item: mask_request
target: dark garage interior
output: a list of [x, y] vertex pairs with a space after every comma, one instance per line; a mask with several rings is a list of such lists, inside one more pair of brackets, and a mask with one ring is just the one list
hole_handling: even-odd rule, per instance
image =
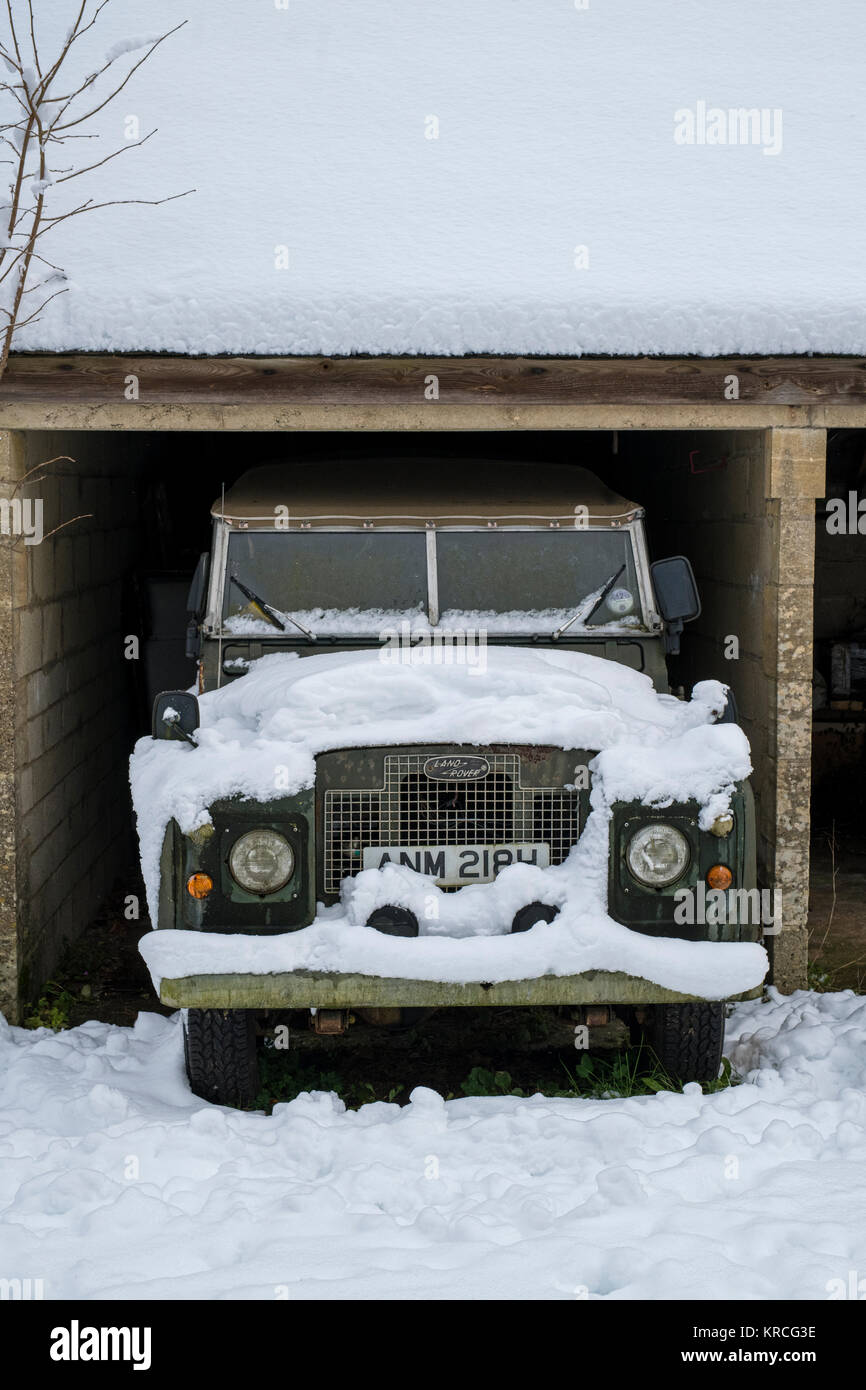
[[[30, 493], [44, 497], [45, 531], [57, 533], [26, 552], [26, 571], [15, 577], [20, 662], [16, 686], [16, 732], [20, 767], [19, 922], [23, 992], [31, 999], [55, 969], [63, 948], [86, 928], [110, 894], [140, 894], [125, 764], [134, 739], [148, 730], [153, 691], [192, 683], [195, 667], [184, 657], [185, 594], [199, 554], [209, 546], [209, 510], [215, 496], [252, 465], [278, 459], [320, 467], [336, 455], [352, 457], [358, 468], [416, 469], [445, 456], [557, 462], [588, 467], [614, 488], [646, 508], [651, 558], [681, 553], [691, 557], [701, 591], [704, 612], [685, 632], [681, 656], [672, 660], [672, 683], [688, 692], [696, 680], [715, 677], [731, 684], [752, 747], [759, 818], [759, 855], [769, 876], [775, 837], [772, 796], [761, 796], [769, 775], [773, 716], [768, 698], [764, 592], [773, 579], [774, 523], [765, 506], [765, 436], [759, 431], [615, 432], [331, 433], [27, 432], [22, 467]], [[832, 643], [844, 626], [835, 624], [836, 603], [828, 588], [816, 636]], [[838, 584], [850, 601], [850, 572], [865, 564], [862, 551]], [[847, 439], [836, 450], [850, 467], [858, 447]], [[850, 614], [852, 623], [862, 619], [862, 605]]]
[[866, 504], [860, 512], [857, 500], [866, 496], [866, 431], [841, 429], [828, 432], [826, 498], [818, 504], [816, 519], [814, 633], [815, 676], [813, 720], [812, 859], [810, 922], [813, 982], [835, 988], [850, 987], [862, 990], [866, 974], [866, 941], [863, 928], [866, 891], [866, 860], [862, 830], [866, 801], [863, 782], [866, 775]]

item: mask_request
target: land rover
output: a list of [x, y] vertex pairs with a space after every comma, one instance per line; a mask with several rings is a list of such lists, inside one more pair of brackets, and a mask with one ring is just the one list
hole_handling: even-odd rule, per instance
[[[648, 562], [643, 511], [578, 466], [455, 462], [424, 466], [409, 458], [378, 478], [360, 465], [269, 465], [251, 470], [214, 503], [212, 548], [200, 561], [189, 594], [188, 655], [196, 661], [198, 694], [244, 679], [254, 661], [273, 652], [315, 654], [399, 645], [462, 643], [465, 660], [497, 645], [585, 652], [648, 674], [658, 691], [669, 692], [666, 657], [678, 651], [683, 625], [701, 612], [693, 574], [683, 556]], [[235, 796], [213, 802], [208, 835], [168, 826], [162, 852], [157, 928], [267, 936], [301, 930], [314, 921], [318, 904], [337, 904], [346, 878], [396, 859], [456, 893], [523, 859], [543, 867], [562, 864], [581, 834], [589, 812], [590, 787], [575, 784], [574, 767], [590, 763], [594, 750], [493, 741], [480, 746], [431, 742], [409, 746], [346, 746], [319, 754], [313, 788], [261, 803]], [[499, 983], [393, 979], [365, 973], [200, 974], [162, 980], [162, 1001], [185, 1010], [186, 1063], [193, 1091], [218, 1102], [245, 1105], [256, 1096], [256, 1029], [292, 1010], [310, 1010], [320, 1031], [343, 1030], [351, 1018], [416, 1019], [423, 1010], [461, 1006], [553, 1006], [591, 1024], [617, 1013], [647, 1032], [664, 1067], [685, 1081], [717, 1076], [724, 1034], [725, 1003], [686, 995], [627, 974], [598, 970]], [[615, 805], [610, 826], [608, 914], [633, 932], [659, 938], [755, 940], [755, 925], [681, 923], [673, 910], [678, 886], [720, 883], [749, 891], [756, 883], [754, 812], [749, 782], [739, 781], [728, 813], [703, 830], [695, 801], [657, 808], [633, 801]], [[195, 743], [199, 717], [195, 693], [170, 690], [156, 699], [152, 736]], [[395, 903], [371, 913], [370, 929], [411, 938], [420, 930], [415, 916]], [[509, 925], [517, 933], [555, 916], [548, 904], [527, 901]]]

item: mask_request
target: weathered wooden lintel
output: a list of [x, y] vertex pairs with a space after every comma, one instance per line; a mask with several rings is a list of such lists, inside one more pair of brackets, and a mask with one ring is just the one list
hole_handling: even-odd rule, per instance
[[852, 357], [693, 358], [327, 358], [181, 357], [158, 355], [18, 354], [0, 384], [0, 425], [8, 428], [207, 429], [518, 429], [760, 428], [770, 426], [866, 426], [866, 360]]

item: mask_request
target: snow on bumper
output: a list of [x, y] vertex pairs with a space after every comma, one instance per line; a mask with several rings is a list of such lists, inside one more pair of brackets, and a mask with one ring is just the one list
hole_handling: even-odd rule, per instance
[[760, 988], [768, 967], [766, 952], [758, 943], [696, 942], [640, 935], [600, 914], [576, 918], [566, 907], [557, 919], [515, 935], [456, 939], [439, 937], [397, 938], [348, 922], [343, 915], [319, 918], [311, 927], [270, 937], [171, 930], [152, 932], [141, 939], [140, 948], [163, 1002], [178, 1007], [348, 1007], [352, 1005], [557, 1004], [649, 1002], [750, 997]]

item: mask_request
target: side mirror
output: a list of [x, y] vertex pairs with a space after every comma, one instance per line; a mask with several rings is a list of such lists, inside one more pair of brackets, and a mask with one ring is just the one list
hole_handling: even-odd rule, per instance
[[693, 571], [689, 560], [683, 556], [676, 556], [657, 561], [651, 565], [653, 583], [660, 614], [666, 623], [690, 621], [698, 617], [701, 611], [701, 604]]
[[186, 632], [186, 647], [185, 652], [187, 659], [197, 661], [201, 651], [201, 636], [199, 626], [204, 614], [206, 599], [209, 568], [209, 553], [201, 554], [188, 592], [187, 605], [188, 622]]
[[651, 566], [652, 579], [659, 611], [666, 625], [665, 642], [667, 653], [676, 654], [680, 651], [679, 638], [684, 622], [693, 620], [700, 615], [701, 605], [694, 574], [689, 560], [683, 556], [675, 556], [654, 562]]
[[184, 691], [167, 691], [159, 694], [154, 701], [152, 717], [152, 736], [156, 739], [179, 739], [196, 746], [196, 742], [192, 735], [200, 725], [199, 704], [196, 697]]
[[739, 723], [738, 707], [733, 690], [729, 687], [727, 691], [727, 695], [726, 704], [722, 713], [716, 722], [719, 723], [731, 723], [735, 724]]
[[209, 567], [209, 552], [201, 554], [191, 582], [187, 600], [187, 612], [190, 617], [201, 619], [204, 613]]

